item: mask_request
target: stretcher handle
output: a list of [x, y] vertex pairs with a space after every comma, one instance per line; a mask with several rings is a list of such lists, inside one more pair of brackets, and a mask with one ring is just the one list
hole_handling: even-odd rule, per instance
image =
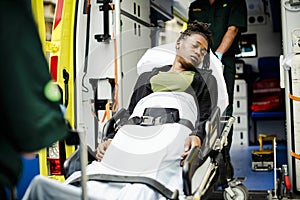
[[263, 134], [259, 134], [258, 138], [260, 146], [260, 151], [263, 151], [263, 141], [267, 141], [268, 140], [273, 142], [272, 145], [272, 149], [274, 152], [274, 137], [276, 141], [276, 135], [269, 135]]

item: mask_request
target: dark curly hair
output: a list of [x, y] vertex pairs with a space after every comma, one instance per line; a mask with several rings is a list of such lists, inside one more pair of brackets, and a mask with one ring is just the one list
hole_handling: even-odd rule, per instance
[[212, 45], [212, 34], [210, 30], [209, 29], [209, 25], [206, 23], [200, 22], [196, 20], [191, 23], [189, 23], [186, 30], [182, 32], [181, 33], [177, 41], [179, 41], [186, 38], [188, 36], [189, 36], [194, 33], [202, 35], [206, 39], [208, 43], [208, 47], [207, 52], [209, 52]]

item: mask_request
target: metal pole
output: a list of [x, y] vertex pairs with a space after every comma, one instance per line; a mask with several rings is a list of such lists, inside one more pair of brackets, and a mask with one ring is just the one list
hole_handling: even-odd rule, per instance
[[121, 47], [121, 7], [120, 0], [116, 0], [114, 1], [115, 9], [115, 19], [114, 23], [115, 29], [116, 44], [117, 52], [117, 58], [114, 59], [117, 59], [118, 73], [118, 77], [119, 81], [118, 82], [119, 86], [118, 90], [118, 94], [119, 100], [118, 98], [119, 103], [119, 107], [124, 107], [123, 102], [123, 95], [122, 88], [123, 90], [122, 77], [122, 64], [121, 60], [122, 56]]
[[86, 136], [86, 129], [84, 125], [82, 124], [80, 125], [81, 129], [79, 132], [80, 140], [80, 156], [81, 174], [81, 178], [82, 196], [82, 200], [87, 200], [87, 177], [86, 173], [87, 159], [87, 149], [85, 140]]
[[275, 146], [277, 146], [276, 141], [276, 136], [275, 138], [274, 136], [273, 141], [274, 150], [273, 148], [274, 161], [274, 165], [273, 163], [274, 169], [274, 195], [273, 200], [274, 198], [277, 199], [277, 167], [276, 160], [277, 162], [276, 157], [277, 157], [276, 155], [276, 151], [277, 147]]

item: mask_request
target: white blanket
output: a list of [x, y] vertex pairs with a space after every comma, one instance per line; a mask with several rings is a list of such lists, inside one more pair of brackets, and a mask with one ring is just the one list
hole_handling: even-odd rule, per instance
[[[144, 176], [152, 178], [158, 181], [168, 188], [172, 190], [178, 189], [181, 197], [183, 197], [182, 168], [180, 165], [181, 156], [184, 151], [184, 143], [186, 138], [192, 131], [185, 126], [177, 123], [162, 124], [164, 125], [150, 126], [128, 125], [122, 126], [117, 133], [106, 152], [102, 162], [93, 161], [87, 168], [87, 174], [106, 174], [140, 176]], [[158, 107], [179, 108], [180, 117], [190, 120], [194, 125], [197, 117], [196, 113], [197, 109], [195, 102], [191, 95], [183, 92], [162, 92], [151, 94], [139, 101], [132, 115], [133, 116], [141, 116], [145, 108], [150, 107]], [[89, 181], [87, 185], [88, 187], [88, 193], [94, 194], [99, 194], [100, 199], [106, 199], [111, 200], [115, 199], [122, 200], [136, 200], [143, 199], [147, 200], [158, 199], [164, 199], [161, 195], [144, 185], [138, 184], [100, 183], [102, 182]], [[81, 172], [75, 172], [64, 182], [67, 184], [77, 177], [81, 176]]]

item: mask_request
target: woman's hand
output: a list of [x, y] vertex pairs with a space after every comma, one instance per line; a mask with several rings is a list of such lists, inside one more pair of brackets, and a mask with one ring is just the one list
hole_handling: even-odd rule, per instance
[[185, 152], [181, 155], [182, 159], [180, 162], [180, 166], [183, 166], [185, 160], [188, 155], [193, 147], [200, 147], [201, 145], [201, 141], [199, 137], [195, 135], [191, 135], [187, 137], [185, 141], [184, 148]]
[[98, 144], [98, 146], [96, 150], [97, 150], [96, 153], [96, 158], [99, 162], [100, 161], [102, 160], [105, 153], [105, 152], [110, 144], [112, 140], [113, 139], [109, 139], [105, 141]]

